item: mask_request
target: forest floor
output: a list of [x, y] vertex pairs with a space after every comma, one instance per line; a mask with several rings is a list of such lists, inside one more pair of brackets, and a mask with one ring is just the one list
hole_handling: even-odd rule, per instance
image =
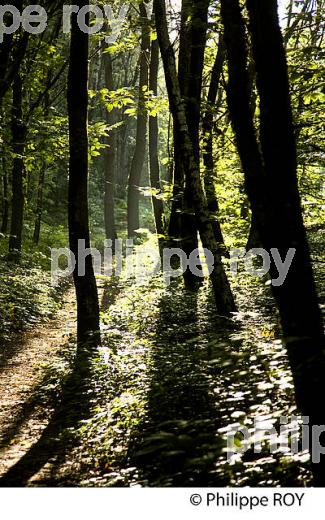
[[[0, 439], [0, 485], [59, 486], [177, 486], [309, 485], [310, 477], [306, 453], [291, 454], [279, 451], [270, 454], [266, 442], [268, 434], [263, 434], [261, 453], [255, 453], [250, 449], [243, 454], [231, 455], [226, 445], [226, 434], [245, 425], [251, 432], [257, 416], [264, 427], [274, 426], [278, 432], [280, 416], [295, 416], [292, 382], [286, 354], [282, 346], [276, 310], [268, 288], [260, 281], [243, 275], [233, 280], [239, 311], [231, 321], [218, 315], [207, 283], [195, 294], [187, 293], [177, 281], [168, 288], [160, 276], [141, 286], [133, 278], [98, 279], [102, 313], [102, 345], [97, 358], [93, 361], [88, 389], [82, 395], [87, 411], [83, 416], [74, 413], [77, 396], [67, 400], [62, 397], [66, 382], [74, 371], [75, 343], [75, 313], [74, 292], [70, 287], [64, 294], [62, 305], [54, 318], [34, 326], [33, 331], [8, 333], [0, 352], [1, 384]], [[324, 233], [316, 233], [313, 255], [321, 258]], [[318, 262], [316, 269], [319, 288], [324, 290], [324, 264]], [[241, 447], [241, 436], [236, 435], [236, 446]], [[287, 430], [295, 430], [297, 423], [290, 423]], [[64, 401], [64, 414], [57, 414]]]
[[47, 366], [49, 359], [54, 359], [59, 356], [62, 346], [75, 332], [76, 323], [75, 314], [74, 289], [70, 288], [64, 295], [61, 308], [54, 319], [39, 325], [33, 331], [12, 333], [1, 348], [0, 367], [1, 374], [0, 383], [1, 406], [0, 411], [0, 443], [1, 449], [0, 474], [4, 474], [32, 446], [48, 423], [48, 417], [50, 410], [45, 410], [40, 407], [38, 390], [45, 386], [49, 387], [50, 381], [46, 378]]

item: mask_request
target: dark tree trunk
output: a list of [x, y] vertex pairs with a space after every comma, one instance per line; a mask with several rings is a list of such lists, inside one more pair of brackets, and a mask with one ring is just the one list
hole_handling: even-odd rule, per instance
[[6, 234], [8, 230], [9, 216], [9, 197], [8, 176], [4, 158], [2, 158], [3, 170], [3, 209], [2, 216], [1, 233]]
[[[188, 0], [183, 0], [182, 5], [180, 39], [180, 46], [178, 62], [178, 78], [181, 95], [185, 103], [187, 120], [196, 160], [199, 166], [200, 157], [199, 136], [200, 113], [201, 105], [202, 75], [206, 38], [208, 1], [204, 0], [195, 4]], [[198, 249], [198, 233], [191, 191], [187, 181], [182, 160], [178, 135], [174, 131], [174, 156], [175, 164], [174, 193], [171, 217], [170, 230], [176, 229], [176, 238], [181, 238], [182, 249], [189, 256], [193, 250]], [[187, 289], [196, 290], [201, 282], [200, 278], [188, 269], [184, 272], [184, 282]]]
[[[2, 143], [1, 150], [1, 155], [2, 177], [2, 220], [0, 229], [1, 233], [6, 234], [8, 230], [9, 208], [9, 196], [8, 175], [6, 162], [5, 155], [4, 146]], [[4, 119], [4, 115], [2, 107], [0, 102], [0, 117], [2, 122]]]
[[[189, 256], [193, 250], [198, 249], [198, 236], [197, 225], [189, 188], [187, 183], [181, 156], [180, 145], [178, 136], [174, 128], [174, 176], [173, 197], [169, 227], [169, 234], [172, 239], [176, 239], [175, 248], [179, 243], [180, 238], [183, 251]], [[191, 56], [193, 43], [192, 40], [193, 34], [192, 30], [193, 16], [193, 2], [190, 0], [182, 0], [180, 36], [178, 63], [178, 78], [181, 95], [185, 103], [188, 118], [190, 119], [189, 102], [189, 90], [192, 79], [192, 67]], [[201, 279], [197, 277], [188, 269], [184, 273], [184, 283], [187, 289], [194, 290], [198, 288]]]
[[21, 77], [18, 73], [13, 84], [12, 124], [12, 147], [14, 156], [13, 160], [12, 181], [12, 202], [11, 223], [9, 243], [9, 259], [13, 261], [20, 261], [22, 242], [22, 234], [24, 213], [25, 197], [25, 182], [26, 178], [24, 164], [24, 157], [27, 134], [27, 128], [23, 120], [23, 111], [22, 104], [23, 100], [22, 83]]
[[117, 164], [118, 164], [116, 180], [117, 186], [117, 193], [119, 197], [124, 197], [128, 180], [128, 153], [128, 141], [130, 124], [129, 119], [121, 115], [120, 120], [122, 119], [123, 123], [117, 131]]
[[253, 248], [257, 248], [261, 247], [261, 242], [259, 238], [258, 230], [258, 226], [256, 221], [256, 217], [252, 213], [251, 219], [248, 238], [247, 240], [246, 249], [248, 251]]
[[[185, 98], [187, 123], [194, 153], [194, 157], [197, 163], [198, 170], [200, 170], [200, 142], [199, 133], [200, 127], [201, 105], [202, 82], [204, 59], [204, 55], [206, 43], [207, 27], [209, 0], [202, 0], [193, 3], [190, 13], [189, 33], [189, 66], [188, 75], [184, 74], [184, 78], [185, 82], [183, 94]], [[185, 175], [185, 186], [182, 219], [182, 244], [184, 252], [189, 256], [193, 250], [198, 248], [198, 230], [194, 207], [193, 197], [190, 185]], [[185, 287], [194, 290], [202, 280], [194, 274], [188, 268], [184, 274]]]
[[[113, 128], [110, 132], [108, 140], [108, 147], [105, 154], [105, 185], [104, 206], [105, 228], [106, 238], [112, 240], [114, 246], [114, 242], [117, 237], [115, 219], [115, 207], [114, 203], [115, 191], [116, 155], [117, 138], [116, 137], [116, 129]], [[112, 59], [110, 53], [106, 52], [104, 56], [105, 84], [109, 91], [114, 91], [114, 85]], [[109, 112], [107, 112], [106, 121], [109, 126], [113, 126], [116, 122], [116, 108], [114, 108]]]
[[[248, 87], [250, 99], [250, 106], [251, 116], [254, 122], [257, 99], [257, 95], [255, 91], [256, 79], [256, 75], [255, 64], [251, 44], [248, 51], [248, 65], [247, 69], [248, 73]], [[262, 245], [259, 237], [258, 228], [255, 215], [251, 213], [249, 232], [246, 245], [246, 250], [248, 251], [253, 248], [257, 248], [262, 247]]]
[[[267, 0], [262, 6], [257, 0], [247, 0], [257, 76], [257, 84], [260, 96], [260, 133], [262, 157], [259, 150], [250, 108], [249, 83], [246, 66], [245, 31], [238, 0], [223, 0], [221, 5], [225, 30], [229, 67], [228, 101], [239, 151], [245, 174], [247, 191], [263, 247], [268, 251], [276, 247], [283, 259], [290, 248], [296, 248], [296, 253], [284, 283], [278, 287], [273, 285], [273, 293], [279, 309], [284, 339], [293, 375], [297, 405], [304, 416], [308, 416], [310, 425], [325, 425], [325, 413], [319, 403], [319, 397], [325, 393], [325, 377], [324, 337], [320, 311], [318, 305], [306, 235], [302, 219], [296, 172], [296, 150], [293, 130], [286, 61], [282, 38], [278, 21], [276, 0]], [[324, 485], [324, 459], [322, 455], [321, 464], [314, 464], [315, 483]], [[277, 270], [271, 261], [271, 277], [277, 279]]]
[[[173, 127], [174, 162], [173, 196], [171, 210], [169, 225], [169, 236], [173, 239], [179, 240], [182, 235], [182, 222], [186, 228], [193, 228], [186, 225], [186, 215], [181, 216], [184, 209], [184, 194], [185, 176], [182, 163], [181, 164], [178, 138]], [[189, 20], [191, 15], [191, 0], [182, 0], [181, 11], [180, 39], [179, 44], [178, 67], [178, 78], [181, 95], [183, 99], [187, 98], [187, 90], [189, 79], [191, 40], [190, 42]], [[197, 234], [195, 227], [193, 232]]]
[[181, 235], [181, 216], [183, 203], [184, 185], [184, 174], [180, 164], [178, 160], [179, 153], [177, 147], [177, 137], [175, 134], [175, 130], [173, 127], [173, 147], [174, 149], [172, 154], [174, 163], [173, 174], [173, 192], [171, 208], [169, 221], [168, 228], [168, 233], [169, 237], [173, 240], [178, 240]]
[[187, 121], [196, 160], [199, 161], [200, 153], [199, 131], [201, 112], [201, 102], [202, 82], [205, 48], [206, 44], [208, 17], [208, 11], [210, 0], [200, 0], [193, 3], [192, 18], [190, 26], [191, 43], [190, 65], [187, 93]]
[[39, 242], [40, 237], [41, 223], [43, 207], [43, 198], [44, 186], [46, 171], [46, 161], [44, 160], [39, 176], [38, 189], [37, 196], [36, 209], [35, 214], [36, 214], [34, 230], [33, 238], [33, 242], [37, 245]]
[[[35, 221], [33, 237], [33, 242], [38, 245], [40, 238], [41, 224], [43, 209], [44, 188], [47, 166], [47, 161], [48, 160], [44, 159], [39, 175], [37, 197], [35, 213]], [[47, 118], [49, 114], [50, 102], [50, 97], [48, 91], [45, 95], [44, 104], [44, 117]], [[53, 72], [49, 71], [48, 76], [48, 85], [50, 84], [52, 77], [52, 73]]]
[[145, 90], [149, 82], [149, 65], [150, 43], [150, 26], [145, 5], [142, 1], [139, 6], [142, 30], [141, 39], [140, 80], [139, 78], [139, 95], [137, 117], [136, 142], [135, 149], [132, 161], [129, 179], [128, 192], [128, 234], [129, 238], [133, 238], [135, 230], [139, 228], [140, 224], [139, 217], [139, 189], [146, 152], [147, 131], [148, 121], [148, 115], [146, 107], [146, 98], [147, 94]]
[[211, 251], [214, 258], [214, 268], [210, 276], [214, 291], [216, 303], [220, 313], [228, 315], [236, 309], [230, 286], [224, 269], [219, 251], [218, 245], [215, 239], [212, 225], [210, 219], [204, 194], [201, 183], [200, 172], [188, 128], [185, 107], [181, 97], [178, 79], [177, 79], [175, 59], [173, 49], [170, 43], [169, 38], [167, 25], [165, 4], [164, 0], [155, 0], [154, 2], [156, 17], [156, 25], [159, 43], [164, 67], [166, 83], [169, 98], [170, 108], [174, 121], [175, 131], [179, 140], [181, 157], [183, 163], [187, 181], [191, 191], [197, 223], [202, 241], [203, 247]]
[[[161, 188], [160, 171], [158, 155], [158, 117], [149, 116], [149, 147], [150, 169], [150, 178], [151, 186], [155, 191], [152, 197], [152, 202], [153, 206], [156, 230], [158, 235], [165, 235], [164, 205], [162, 199], [156, 196], [161, 194]], [[153, 40], [151, 46], [150, 72], [149, 77], [149, 89], [156, 97], [158, 92], [158, 81], [159, 59], [159, 45], [158, 40]], [[163, 241], [162, 237], [158, 237], [161, 251]]]
[[[91, 255], [87, 256], [85, 262], [85, 276], [77, 274], [81, 259], [78, 256], [78, 244], [80, 240], [84, 240], [86, 249], [90, 247], [90, 239], [88, 213], [88, 141], [87, 122], [88, 100], [88, 34], [81, 31], [77, 23], [77, 17], [73, 13], [72, 18], [68, 88], [69, 144], [70, 151], [69, 174], [68, 209], [70, 250], [76, 256], [76, 265], [73, 276], [75, 285], [77, 302], [77, 329], [78, 353], [88, 352], [99, 344], [99, 307], [96, 283]], [[80, 7], [87, 5], [87, 1], [79, 2]]]
[[221, 35], [219, 42], [218, 49], [212, 71], [209, 89], [207, 99], [207, 108], [203, 118], [202, 127], [204, 143], [203, 150], [203, 159], [205, 168], [204, 177], [204, 184], [209, 212], [212, 224], [214, 229], [215, 237], [220, 246], [220, 249], [226, 257], [230, 255], [226, 250], [223, 236], [218, 216], [219, 207], [215, 184], [216, 171], [216, 167], [213, 156], [213, 131], [214, 119], [220, 105], [216, 99], [221, 99], [220, 92], [220, 83], [225, 56], [225, 48], [223, 35]]

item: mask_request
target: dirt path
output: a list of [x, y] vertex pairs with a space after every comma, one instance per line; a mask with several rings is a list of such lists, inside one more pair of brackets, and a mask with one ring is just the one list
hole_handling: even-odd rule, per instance
[[34, 330], [26, 333], [13, 334], [8, 343], [0, 348], [0, 393], [1, 397], [0, 412], [0, 476], [6, 473], [8, 469], [18, 461], [39, 438], [43, 430], [47, 426], [49, 419], [49, 411], [42, 410], [40, 404], [33, 399], [35, 390], [42, 382], [46, 376], [46, 364], [57, 356], [70, 335], [75, 333], [76, 317], [74, 294], [74, 289], [70, 288], [63, 297], [62, 305], [55, 319], [40, 325]]

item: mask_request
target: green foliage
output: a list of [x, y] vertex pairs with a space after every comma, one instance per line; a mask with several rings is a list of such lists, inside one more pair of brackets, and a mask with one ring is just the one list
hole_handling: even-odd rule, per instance
[[8, 339], [13, 332], [25, 330], [35, 326], [38, 321], [45, 321], [53, 317], [60, 304], [60, 296], [63, 286], [59, 290], [52, 288], [49, 274], [38, 268], [32, 267], [27, 263], [20, 267], [14, 266], [0, 259], [0, 270], [1, 274], [0, 283], [0, 337], [1, 341]]

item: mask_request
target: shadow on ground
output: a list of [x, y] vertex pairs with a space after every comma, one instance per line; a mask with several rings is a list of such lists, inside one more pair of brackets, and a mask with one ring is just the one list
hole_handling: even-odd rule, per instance
[[[224, 486], [229, 482], [225, 473], [216, 474], [215, 460], [220, 457], [224, 444], [220, 437], [216, 436], [216, 431], [220, 425], [220, 418], [216, 412], [215, 401], [206, 365], [213, 352], [202, 341], [197, 305], [197, 295], [178, 291], [178, 293], [173, 291], [161, 299], [159, 305], [160, 309], [156, 329], [156, 340], [152, 352], [151, 384], [148, 396], [148, 408], [145, 420], [138, 429], [138, 435], [129, 451], [130, 465], [138, 468], [143, 485], [156, 486], [207, 486], [211, 480], [211, 476], [214, 472], [214, 485]], [[222, 324], [223, 330], [225, 326], [224, 320]]]
[[[49, 422], [38, 440], [0, 479], [0, 487], [22, 487], [28, 485], [29, 481], [49, 462], [51, 462], [50, 474], [41, 479], [41, 485], [60, 485], [60, 467], [64, 462], [66, 454], [78, 444], [78, 438], [74, 433], [81, 423], [91, 415], [94, 386], [92, 382], [98, 357], [98, 350], [89, 348], [85, 344], [82, 348], [78, 348], [71, 372], [62, 385], [62, 393], [56, 400], [57, 404]], [[33, 393], [28, 400], [24, 402], [15, 415], [13, 420], [2, 436], [0, 447], [3, 448], [7, 447], [33, 412], [35, 407], [39, 405], [39, 393], [47, 380], [47, 372], [42, 382], [33, 389]], [[106, 285], [103, 291], [101, 306], [105, 309], [116, 300], [118, 290], [115, 285]], [[69, 485], [65, 474], [62, 484]], [[19, 348], [27, 348], [22, 342]], [[72, 478], [75, 482], [76, 475]]]

